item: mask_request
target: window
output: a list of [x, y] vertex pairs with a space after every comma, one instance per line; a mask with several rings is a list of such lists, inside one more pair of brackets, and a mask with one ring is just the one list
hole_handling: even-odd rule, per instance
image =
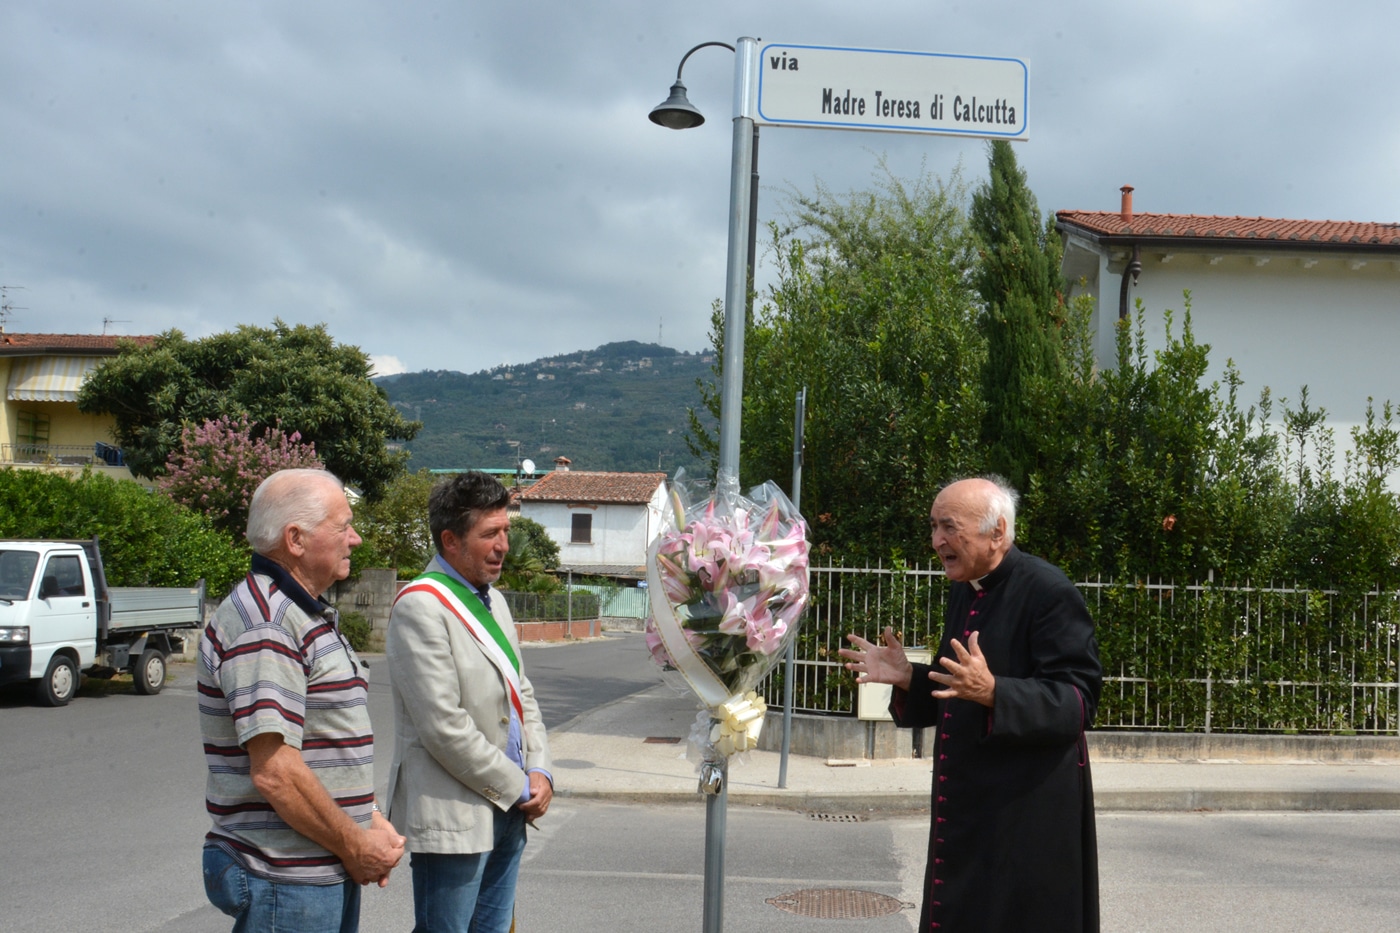
[[576, 513], [571, 516], [572, 520], [572, 526], [571, 543], [591, 543], [591, 527], [592, 515], [588, 513]]
[[47, 445], [49, 441], [50, 427], [50, 419], [48, 415], [36, 412], [20, 410], [17, 414], [17, 430], [16, 434], [17, 442], [22, 445]]
[[49, 454], [50, 419], [47, 415], [35, 412], [20, 410], [17, 415], [16, 444], [12, 451], [13, 459], [18, 462], [43, 462]]
[[45, 571], [46, 581], [52, 579], [57, 596], [85, 596], [86, 590], [80, 561], [77, 556], [59, 555], [51, 558]]

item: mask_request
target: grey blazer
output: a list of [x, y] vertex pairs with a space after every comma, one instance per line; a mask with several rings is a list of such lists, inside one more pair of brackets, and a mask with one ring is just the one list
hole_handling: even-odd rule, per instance
[[[472, 854], [492, 849], [494, 813], [514, 806], [526, 785], [526, 772], [512, 762], [504, 750], [509, 737], [509, 699], [506, 681], [458, 619], [429, 594], [411, 593], [397, 600], [389, 622], [386, 646], [395, 714], [395, 745], [388, 786], [389, 819], [407, 838], [408, 851], [444, 854]], [[545, 730], [530, 682], [521, 669], [521, 698], [524, 709], [522, 740], [526, 768], [551, 769]], [[515, 626], [504, 598], [492, 599], [492, 613], [520, 658]]]

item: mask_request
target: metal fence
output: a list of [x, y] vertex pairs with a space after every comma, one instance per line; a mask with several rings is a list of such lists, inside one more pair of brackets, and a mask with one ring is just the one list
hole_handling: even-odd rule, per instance
[[544, 621], [591, 620], [599, 618], [599, 600], [596, 594], [583, 592], [544, 594], [538, 594], [509, 591], [501, 591], [511, 610], [512, 617], [517, 621]]
[[645, 588], [629, 587], [611, 587], [575, 584], [573, 589], [576, 593], [585, 592], [596, 594], [599, 601], [599, 615], [604, 618], [646, 620], [650, 615], [649, 591]]
[[121, 448], [101, 442], [87, 445], [56, 445], [45, 443], [0, 444], [0, 463], [43, 464], [75, 466], [124, 466], [124, 455]]
[[[1288, 587], [1240, 587], [1098, 580], [1078, 583], [1094, 618], [1106, 677], [1096, 722], [1099, 729], [1190, 731], [1400, 734], [1400, 593], [1356, 593]], [[795, 646], [794, 710], [838, 715], [855, 715], [856, 687], [837, 654], [849, 631], [871, 637], [891, 625], [908, 647], [938, 645], [949, 581], [933, 567], [812, 567], [812, 601]], [[762, 687], [769, 703], [781, 703], [781, 665]]]

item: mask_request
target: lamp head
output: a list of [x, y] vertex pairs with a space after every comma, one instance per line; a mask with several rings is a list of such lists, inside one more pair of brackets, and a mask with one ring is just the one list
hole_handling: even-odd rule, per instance
[[652, 122], [664, 127], [677, 130], [697, 127], [704, 123], [705, 118], [687, 99], [685, 85], [678, 79], [671, 87], [669, 97], [650, 111], [649, 118]]

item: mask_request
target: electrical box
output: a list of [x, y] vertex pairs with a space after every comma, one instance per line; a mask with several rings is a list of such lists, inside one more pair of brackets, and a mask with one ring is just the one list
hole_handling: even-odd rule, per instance
[[[888, 721], [892, 719], [888, 709], [893, 689], [889, 684], [869, 683], [857, 684], [857, 718], [863, 721]], [[914, 663], [929, 664], [931, 660], [931, 652], [927, 649], [906, 649], [906, 656]]]

